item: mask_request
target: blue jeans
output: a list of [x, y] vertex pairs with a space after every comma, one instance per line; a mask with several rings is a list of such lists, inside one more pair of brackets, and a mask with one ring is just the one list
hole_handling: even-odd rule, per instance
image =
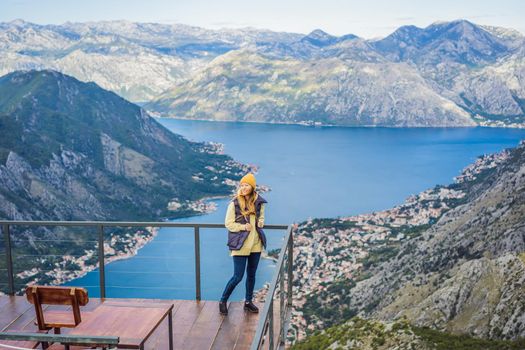
[[235, 288], [239, 282], [241, 282], [243, 277], [245, 268], [247, 273], [246, 284], [246, 296], [245, 298], [246, 302], [252, 301], [255, 282], [255, 278], [256, 272], [260, 258], [261, 253], [252, 253], [248, 256], [233, 256], [234, 268], [234, 274], [227, 284], [225, 288], [221, 298], [221, 302], [226, 302]]

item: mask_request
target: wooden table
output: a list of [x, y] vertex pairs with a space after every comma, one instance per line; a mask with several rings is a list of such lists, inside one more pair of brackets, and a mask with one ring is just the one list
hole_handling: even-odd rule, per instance
[[74, 328], [67, 334], [72, 335], [107, 336], [118, 336], [120, 340], [117, 348], [136, 349], [144, 349], [144, 344], [166, 317], [168, 317], [169, 339], [169, 349], [173, 350], [173, 333], [172, 316], [173, 304], [156, 304], [112, 302], [104, 302], [94, 310], [89, 317]]

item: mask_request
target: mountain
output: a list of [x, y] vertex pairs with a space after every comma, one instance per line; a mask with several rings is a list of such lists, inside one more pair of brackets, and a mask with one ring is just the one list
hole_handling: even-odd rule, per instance
[[499, 58], [509, 53], [510, 49], [505, 42], [497, 36], [466, 20], [459, 20], [450, 22], [435, 23], [423, 29], [413, 26], [401, 27], [386, 38], [373, 42], [374, 47], [388, 58], [397, 61], [409, 61], [421, 65], [429, 66], [439, 64], [443, 62], [451, 62], [473, 66], [494, 62]]
[[407, 62], [414, 65], [423, 77], [432, 83], [434, 90], [445, 98], [449, 99], [472, 115], [474, 120], [481, 125], [515, 126], [523, 123], [525, 112], [523, 101], [525, 97], [523, 79], [523, 56], [521, 52], [525, 46], [524, 38], [521, 33], [503, 28], [477, 25], [465, 20], [436, 23], [423, 29], [412, 26], [402, 27], [384, 39], [372, 43], [373, 46], [387, 58], [396, 62]]
[[525, 39], [524, 34], [514, 29], [485, 25], [481, 25], [480, 27], [505, 42], [508, 47], [513, 48], [518, 48], [522, 44]]
[[254, 50], [246, 49], [233, 51], [216, 59], [192, 79], [166, 92], [155, 101], [144, 106], [148, 109], [158, 112], [162, 115], [186, 118], [295, 123], [319, 123], [332, 125], [399, 126], [470, 126], [475, 124], [467, 113], [450, 101], [439, 96], [419, 75], [416, 70], [406, 64], [384, 62], [365, 62], [332, 58], [320, 58], [312, 60], [272, 59]]
[[520, 50], [501, 59], [496, 63], [471, 72], [465, 73], [460, 75], [454, 79], [454, 85], [450, 88], [454, 95], [450, 97], [455, 100], [457, 104], [467, 110], [478, 119], [482, 123], [492, 120], [497, 121], [503, 125], [511, 125], [522, 122], [525, 114], [525, 84], [523, 84], [525, 77], [525, 45]]
[[298, 39], [303, 35], [271, 32], [266, 30], [247, 29], [213, 31], [179, 24], [169, 25], [150, 23], [136, 23], [125, 21], [109, 21], [81, 23], [66, 23], [62, 25], [39, 25], [19, 20], [0, 24], [0, 75], [18, 70], [39, 69], [53, 69], [75, 77], [83, 81], [94, 81], [102, 87], [115, 92], [127, 99], [136, 102], [149, 101], [166, 89], [189, 77], [193, 71], [202, 67], [213, 58], [249, 43], [278, 41], [285, 42]]
[[[115, 94], [102, 89], [94, 83], [83, 83], [73, 78], [54, 71], [13, 72], [0, 78], [0, 163], [0, 216], [8, 219], [43, 220], [151, 220], [195, 214], [192, 203], [206, 196], [228, 194], [232, 188], [231, 182], [241, 176], [244, 168], [225, 155], [217, 154], [212, 145], [193, 143], [167, 130], [140, 108]], [[168, 210], [168, 202], [180, 202], [179, 210]]]
[[[318, 29], [308, 34], [282, 33], [250, 28], [211, 30], [191, 26], [117, 21], [39, 25], [18, 20], [0, 24], [0, 74], [22, 69], [53, 69], [74, 76], [81, 81], [94, 81], [102, 87], [147, 107], [153, 113], [180, 118], [194, 118], [216, 120], [250, 120], [268, 122], [373, 126], [468, 126], [472, 125], [525, 127], [522, 61], [525, 39], [521, 33], [512, 29], [478, 25], [465, 20], [434, 23], [425, 28], [405, 25], [381, 40], [367, 40], [351, 34], [336, 37]], [[291, 79], [267, 79], [275, 74], [286, 76], [270, 69], [294, 67]], [[267, 62], [261, 65], [249, 61], [252, 57]], [[334, 70], [335, 66], [342, 71], [341, 81]], [[370, 75], [371, 71], [380, 72], [381, 78]], [[230, 66], [226, 71], [220, 67], [226, 62]], [[211, 86], [219, 90], [210, 93]]]
[[350, 34], [339, 37], [332, 36], [320, 30], [316, 30], [299, 40], [287, 43], [283, 42], [258, 42], [255, 46], [251, 46], [258, 53], [268, 58], [280, 60], [287, 59], [292, 59], [304, 61], [308, 61], [325, 58], [335, 58], [368, 62], [387, 62], [387, 60], [370, 45], [367, 41], [352, 34]]
[[[296, 310], [292, 314], [296, 339], [341, 323], [357, 315], [368, 319], [385, 339], [393, 340], [396, 332], [389, 334], [393, 322], [409, 323], [410, 343], [427, 328], [439, 332], [431, 335], [434, 340], [442, 336], [453, 345], [454, 335], [481, 339], [522, 341], [519, 346], [508, 344], [510, 349], [521, 349], [525, 338], [525, 306], [523, 299], [525, 288], [525, 222], [522, 215], [525, 210], [525, 141], [516, 147], [496, 154], [481, 157], [465, 169], [453, 184], [434, 188], [408, 198], [405, 203], [385, 211], [335, 219], [315, 219], [299, 224], [295, 244], [299, 251], [294, 259], [297, 276]], [[322, 340], [334, 344], [334, 337], [327, 331]], [[486, 348], [505, 349], [504, 344], [496, 342]], [[333, 333], [346, 333], [345, 327], [336, 326]], [[370, 333], [358, 331], [366, 338]]]
[[[522, 125], [525, 120], [521, 50], [524, 40], [517, 33], [491, 27], [487, 30], [468, 21], [436, 23], [424, 29], [413, 26], [401, 27], [383, 40], [367, 41], [352, 35], [336, 37], [317, 29], [296, 42], [260, 44], [232, 51], [215, 59], [188, 80], [165, 92], [144, 107], [161, 115], [189, 119], [231, 120], [339, 125], [384, 126], [421, 126]], [[287, 68], [292, 74], [283, 74]]]
[[309, 34], [304, 37], [299, 41], [304, 42], [305, 42], [315, 46], [322, 47], [332, 45], [338, 42], [339, 40], [338, 38], [327, 33], [319, 29], [316, 29]]
[[[166, 129], [140, 108], [112, 92], [104, 90], [94, 83], [85, 83], [56, 71], [36, 71], [13, 72], [0, 78], [0, 218], [13, 220], [110, 221], [155, 221], [201, 214], [209, 209], [205, 197], [229, 195], [237, 181], [249, 169], [223, 154], [219, 145], [190, 142]], [[25, 257], [14, 261], [16, 289], [31, 283], [59, 285], [93, 270], [97, 264], [97, 249], [92, 229], [88, 227], [38, 227], [10, 226], [14, 255]], [[133, 255], [156, 234], [156, 230], [151, 228], [107, 227], [104, 232], [106, 262]], [[7, 286], [5, 276], [0, 276], [0, 285]], [[0, 261], [0, 269], [6, 269], [5, 261]]]

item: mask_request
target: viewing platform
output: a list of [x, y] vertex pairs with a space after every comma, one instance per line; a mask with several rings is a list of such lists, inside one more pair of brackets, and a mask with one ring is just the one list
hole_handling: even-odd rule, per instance
[[[289, 324], [292, 303], [293, 259], [293, 237], [291, 225], [265, 225], [264, 230], [284, 230], [285, 234], [273, 277], [263, 301], [255, 304], [259, 307], [259, 313], [251, 313], [245, 310], [242, 300], [228, 302], [228, 316], [219, 314], [218, 300], [201, 300], [200, 233], [201, 228], [225, 229], [223, 224], [156, 222], [71, 222], [45, 221], [0, 221], [3, 233], [0, 256], [5, 263], [0, 266], [0, 273], [8, 277], [3, 289], [8, 295], [0, 296], [0, 344], [10, 344], [16, 348], [32, 348], [43, 349], [42, 344], [51, 343], [49, 349], [84, 349], [103, 344], [117, 344], [99, 348], [159, 349], [189, 349], [193, 350], [208, 349], [284, 349], [286, 345], [286, 336]], [[91, 227], [97, 230], [96, 245], [100, 283], [100, 297], [91, 297], [86, 305], [80, 307], [82, 320], [75, 328], [60, 328], [59, 335], [54, 335], [53, 329], [39, 330], [35, 308], [22, 293], [25, 286], [17, 284], [15, 271], [19, 272], [16, 267], [16, 236], [13, 227]], [[195, 300], [178, 300], [134, 298], [106, 298], [105, 255], [109, 240], [105, 229], [111, 227], [137, 228], [142, 227], [180, 227], [193, 228], [194, 238]], [[42, 305], [43, 314], [72, 312], [71, 305]], [[157, 319], [149, 319], [148, 311], [170, 310]], [[106, 343], [100, 341], [101, 337], [112, 338]], [[107, 319], [101, 317], [103, 310], [108, 315]]]
[[[259, 321], [259, 315], [243, 311], [243, 302], [229, 302], [229, 316], [223, 316], [218, 313], [218, 301], [212, 301], [133, 299], [106, 299], [94, 298], [81, 310], [87, 314], [83, 318], [83, 322], [89, 321], [89, 313], [105, 302], [113, 304], [118, 303], [125, 304], [173, 304], [173, 349], [233, 349], [237, 350], [250, 349]], [[4, 332], [36, 332], [38, 329], [33, 305], [28, 303], [25, 297], [19, 296], [1, 296], [0, 301], [0, 329]], [[144, 349], [168, 349], [168, 322], [164, 320], [145, 343]], [[68, 329], [64, 328], [62, 334], [68, 334]], [[279, 343], [276, 336], [273, 343]], [[277, 328], [273, 335], [278, 335]], [[262, 309], [263, 305], [257, 304]], [[0, 339], [0, 344], [4, 343]]]

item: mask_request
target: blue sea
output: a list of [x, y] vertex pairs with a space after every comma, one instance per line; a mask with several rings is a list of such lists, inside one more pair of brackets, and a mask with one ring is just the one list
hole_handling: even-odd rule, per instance
[[[516, 146], [525, 136], [525, 130], [501, 128], [370, 128], [314, 127], [291, 125], [195, 121], [158, 119], [165, 127], [194, 141], [212, 141], [224, 144], [226, 153], [238, 161], [259, 166], [256, 182], [270, 187], [271, 191], [262, 195], [268, 200], [266, 215], [266, 224], [286, 224], [303, 221], [311, 217], [335, 217], [370, 212], [389, 208], [403, 202], [406, 197], [437, 185], [451, 183], [456, 175], [479, 156]], [[193, 231], [189, 229], [160, 229], [157, 237], [131, 258], [106, 265], [107, 297], [121, 297], [184, 299], [195, 299], [195, 285]], [[227, 281], [232, 274], [233, 264], [226, 246], [226, 231], [222, 229], [203, 229], [201, 234], [202, 299], [218, 300]], [[215, 200], [218, 209], [210, 214], [183, 219], [179, 221], [223, 223], [228, 199]], [[261, 260], [257, 275], [256, 289], [270, 281], [274, 271], [272, 260]], [[67, 284], [87, 286], [91, 296], [98, 296], [98, 270]], [[266, 230], [270, 249], [280, 247], [284, 232]], [[240, 283], [230, 300], [242, 300], [244, 296], [244, 282]]]

